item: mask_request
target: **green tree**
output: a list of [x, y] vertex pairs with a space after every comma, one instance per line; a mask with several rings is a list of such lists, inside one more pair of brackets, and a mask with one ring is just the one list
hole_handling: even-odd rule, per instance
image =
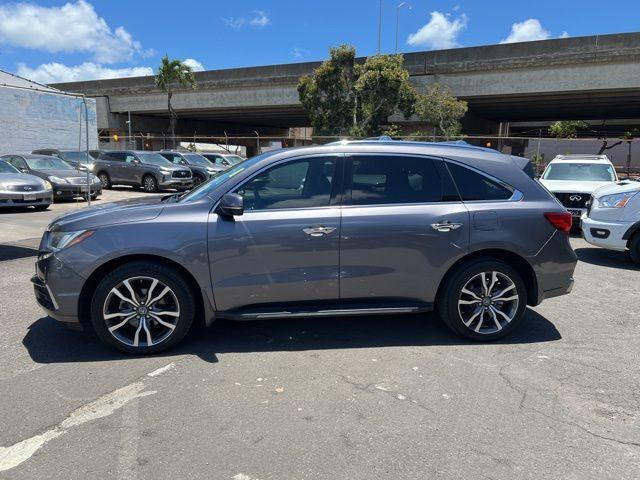
[[388, 124], [388, 117], [400, 110], [408, 117], [413, 111], [416, 93], [409, 81], [409, 75], [403, 64], [403, 57], [399, 55], [379, 55], [367, 58], [363, 64], [356, 64], [355, 58], [356, 52], [352, 46], [344, 45], [330, 49], [330, 58], [322, 63], [312, 74], [301, 78], [298, 84], [298, 90], [300, 101], [309, 114], [315, 135], [347, 135], [356, 136], [377, 135], [381, 133], [382, 126]]
[[457, 99], [451, 92], [449, 88], [436, 84], [428, 86], [426, 93], [419, 95], [415, 107], [415, 111], [419, 119], [432, 125], [437, 133], [448, 138], [459, 135], [461, 131], [461, 125], [460, 121], [464, 116], [468, 109], [467, 102]]
[[409, 81], [409, 73], [404, 67], [402, 55], [375, 55], [367, 58], [364, 64], [356, 66], [356, 79], [355, 88], [357, 95], [357, 125], [364, 135], [380, 135], [382, 125], [387, 124], [390, 116], [399, 111], [407, 118], [413, 113], [416, 96], [416, 92], [413, 86]]
[[322, 63], [311, 75], [303, 76], [298, 83], [298, 90], [300, 102], [309, 113], [312, 127], [315, 135], [344, 135], [349, 133], [356, 124], [356, 107], [355, 84], [356, 80], [355, 65], [355, 48], [348, 45], [343, 45], [330, 49], [330, 58]]
[[191, 88], [195, 89], [197, 86], [193, 72], [190, 66], [177, 59], [171, 60], [166, 54], [161, 60], [161, 64], [157, 72], [155, 79], [156, 86], [167, 93], [167, 102], [169, 117], [169, 131], [172, 138], [173, 145], [175, 148], [175, 129], [177, 121], [177, 115], [171, 104], [174, 88]]
[[577, 138], [579, 131], [589, 129], [589, 125], [585, 121], [579, 120], [565, 120], [563, 121], [556, 121], [550, 125], [549, 130], [550, 134], [558, 138], [573, 139]]

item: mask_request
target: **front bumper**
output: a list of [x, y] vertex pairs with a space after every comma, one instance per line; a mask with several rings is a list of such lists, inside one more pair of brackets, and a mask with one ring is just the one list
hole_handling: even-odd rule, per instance
[[604, 248], [620, 251], [626, 251], [627, 247], [627, 240], [622, 238], [628, 230], [633, 224], [633, 222], [600, 221], [584, 216], [582, 219], [582, 229], [585, 240], [589, 243]]
[[170, 177], [162, 180], [159, 184], [159, 188], [168, 188], [183, 189], [187, 189], [192, 188], [193, 184], [193, 178], [174, 178]]
[[79, 323], [79, 314], [78, 310], [80, 294], [85, 280], [62, 262], [56, 255], [50, 252], [40, 252], [36, 262], [36, 274], [30, 279], [34, 286], [34, 294], [39, 305], [47, 314], [58, 321]]
[[80, 196], [85, 196], [89, 189], [92, 196], [99, 195], [102, 193], [102, 186], [99, 182], [98, 184], [92, 184], [88, 187], [85, 185], [57, 184], [53, 184], [53, 191], [54, 199], [68, 199]]
[[0, 192], [0, 207], [20, 207], [44, 205], [52, 204], [53, 198], [52, 190], [41, 190], [43, 191], [29, 192], [8, 192], [4, 191]]

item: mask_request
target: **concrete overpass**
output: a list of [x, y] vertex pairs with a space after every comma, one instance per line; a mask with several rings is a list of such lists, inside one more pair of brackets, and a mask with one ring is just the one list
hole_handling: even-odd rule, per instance
[[[534, 122], [562, 119], [625, 119], [640, 120], [640, 32], [475, 47], [404, 54], [405, 64], [418, 91], [435, 82], [450, 86], [455, 95], [469, 101], [469, 114], [465, 122], [466, 133], [497, 133], [500, 122]], [[284, 129], [309, 125], [308, 117], [299, 102], [296, 87], [299, 77], [312, 72], [320, 62], [309, 62], [200, 72], [196, 73], [198, 89], [174, 93], [173, 105], [180, 117], [179, 128], [181, 133], [218, 134], [225, 130], [230, 133], [252, 132], [255, 128], [262, 134], [282, 134]], [[84, 93], [98, 100], [98, 128], [125, 130], [126, 113], [130, 111], [138, 130], [160, 133], [167, 130], [166, 95], [155, 88], [153, 76], [56, 84], [58, 89]]]

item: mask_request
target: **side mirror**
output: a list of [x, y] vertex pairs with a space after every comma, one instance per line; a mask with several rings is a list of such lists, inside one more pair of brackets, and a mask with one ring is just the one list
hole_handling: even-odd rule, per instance
[[28, 168], [24, 167], [23, 167], [19, 169], [21, 170], [20, 171], [24, 173], [28, 173]]
[[223, 196], [221, 200], [218, 208], [218, 212], [222, 215], [230, 217], [237, 216], [241, 216], [244, 211], [243, 198], [241, 195], [234, 193], [228, 193]]

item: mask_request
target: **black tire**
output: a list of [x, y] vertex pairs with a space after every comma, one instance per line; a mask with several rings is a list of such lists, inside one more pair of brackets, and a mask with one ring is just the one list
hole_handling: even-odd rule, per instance
[[110, 178], [110, 176], [105, 172], [101, 172], [97, 175], [101, 182], [103, 190], [104, 189], [110, 189], [112, 188], [112, 184]]
[[[91, 324], [98, 337], [107, 345], [130, 354], [142, 355], [156, 353], [171, 347], [180, 342], [189, 331], [193, 323], [195, 312], [195, 300], [194, 295], [187, 281], [175, 270], [162, 264], [149, 261], [137, 261], [120, 266], [105, 276], [99, 284], [94, 292], [91, 304]], [[145, 345], [133, 346], [122, 341], [109, 331], [109, 327], [104, 316], [105, 302], [109, 300], [109, 295], [112, 289], [128, 279], [140, 278], [145, 277], [157, 280], [171, 289], [171, 293], [175, 295], [179, 315], [175, 320], [175, 326], [170, 332], [167, 337], [149, 346], [144, 340]], [[140, 316], [123, 325], [128, 333], [139, 327]], [[150, 318], [148, 326], [150, 330], [154, 328], [162, 330], [162, 326]], [[148, 310], [153, 312], [152, 305], [148, 305]], [[139, 338], [144, 338], [143, 333]]]
[[198, 186], [205, 181], [204, 177], [203, 177], [200, 175], [194, 175], [193, 178], [193, 188], [197, 187]]
[[142, 187], [145, 191], [150, 193], [154, 193], [158, 191], [158, 185], [157, 181], [153, 175], [147, 175], [143, 176], [142, 183]]
[[636, 232], [632, 237], [629, 242], [629, 255], [632, 261], [637, 264], [640, 264], [640, 232]]
[[42, 211], [47, 210], [50, 206], [50, 204], [45, 204], [47, 205], [38, 205], [34, 206], [34, 210], [38, 211]]
[[[527, 293], [525, 285], [520, 274], [513, 268], [501, 261], [487, 258], [474, 260], [460, 265], [444, 279], [446, 283], [442, 286], [436, 306], [439, 314], [446, 325], [454, 332], [461, 337], [475, 341], [492, 341], [504, 337], [518, 327], [525, 314], [527, 302]], [[489, 329], [497, 327], [489, 323], [494, 321], [487, 309], [487, 318], [483, 324], [489, 327], [486, 333], [479, 333], [475, 331], [475, 327], [480, 323], [480, 319], [473, 321], [468, 327], [462, 318], [460, 309], [481, 309], [481, 301], [476, 305], [459, 306], [458, 300], [462, 300], [462, 291], [466, 284], [483, 272], [497, 272], [501, 279], [510, 280], [514, 285], [518, 298], [517, 303], [506, 304], [513, 309], [512, 319], [493, 332]], [[470, 296], [464, 297], [472, 300]], [[502, 323], [502, 318], [497, 316], [500, 320]]]

